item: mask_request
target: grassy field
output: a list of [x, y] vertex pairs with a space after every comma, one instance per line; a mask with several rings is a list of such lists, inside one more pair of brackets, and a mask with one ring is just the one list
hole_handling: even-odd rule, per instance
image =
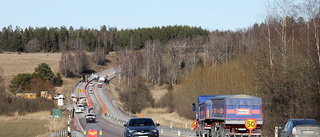
[[3, 137], [32, 137], [36, 136], [40, 134], [44, 134], [49, 131], [48, 130], [45, 125], [47, 121], [43, 120], [16, 120], [12, 121], [1, 121], [0, 124], [0, 130], [1, 128], [0, 136]]
[[[15, 116], [0, 116], [0, 128], [1, 130], [0, 137], [5, 136], [31, 136], [46, 137], [51, 135], [54, 130], [52, 116], [50, 110], [45, 112], [39, 112], [28, 114], [24, 116], [20, 116], [16, 113]], [[55, 74], [57, 73], [59, 69], [60, 53], [20, 53], [22, 54], [14, 53], [0, 53], [0, 67], [3, 69], [2, 76], [5, 80], [6, 87], [8, 87], [13, 77], [20, 73], [33, 73], [35, 68], [41, 63], [47, 63]], [[192, 124], [193, 120], [189, 120], [179, 117], [179, 115], [175, 113], [168, 113], [167, 109], [165, 108], [156, 109], [152, 108], [146, 108], [142, 113], [145, 117], [149, 117], [155, 120], [158, 120], [161, 125], [169, 126], [172, 121], [174, 127], [185, 127], [185, 123], [188, 123], [188, 128]], [[112, 55], [107, 55], [106, 58], [107, 62], [104, 66], [93, 64], [90, 53], [88, 53], [88, 61], [89, 59], [88, 69], [94, 72], [98, 72], [116, 66], [117, 61], [116, 56]], [[63, 78], [64, 84], [60, 87], [56, 87], [55, 93], [61, 93], [67, 96], [70, 96], [70, 92], [74, 86], [80, 78], [79, 76], [72, 78]], [[164, 86], [155, 86], [151, 88], [151, 93], [156, 101], [160, 101], [161, 97], [167, 92], [167, 88]], [[115, 87], [118, 87], [118, 77], [110, 81], [113, 83], [109, 87], [113, 91], [113, 95], [111, 95], [116, 102], [121, 106], [121, 103], [119, 99], [119, 94], [115, 91]], [[62, 117], [62, 123], [66, 123], [68, 119], [68, 114], [64, 113]], [[68, 125], [63, 124], [61, 128], [66, 129]], [[58, 119], [55, 121], [57, 125], [57, 123]], [[7, 128], [3, 128], [4, 125]]]
[[[50, 111], [44, 111], [40, 112], [32, 113], [21, 116], [17, 113], [13, 116], [0, 115], [0, 137], [9, 136], [14, 136], [12, 137], [21, 136], [21, 137], [28, 136], [32, 136], [45, 137], [49, 136], [54, 130], [54, 126], [52, 116]], [[2, 70], [1, 74], [5, 81], [5, 86], [9, 87], [10, 82], [13, 78], [15, 76], [20, 73], [33, 73], [35, 68], [41, 63], [47, 63], [55, 75], [59, 70], [59, 64], [61, 53], [21, 53], [21, 54], [9, 52], [5, 52], [0, 54], [0, 66]], [[116, 57], [108, 55], [106, 57], [107, 62], [104, 66], [94, 64], [92, 61], [91, 53], [87, 53], [89, 63], [87, 67], [92, 71], [97, 72], [101, 71], [108, 68], [114, 67], [116, 63]], [[56, 93], [61, 93], [68, 97], [70, 96], [70, 91], [72, 91], [74, 86], [81, 77], [77, 76], [72, 78], [63, 78], [64, 84], [60, 87], [56, 87], [55, 90]], [[62, 123], [67, 123], [68, 118], [68, 114], [64, 113], [62, 116]], [[65, 131], [67, 128], [67, 124], [62, 124], [62, 127]], [[59, 119], [57, 119], [55, 124], [60, 123]], [[7, 125], [8, 129], [1, 127]], [[28, 134], [21, 134], [25, 132]], [[37, 132], [33, 131], [37, 129]], [[60, 131], [60, 125], [59, 128]]]

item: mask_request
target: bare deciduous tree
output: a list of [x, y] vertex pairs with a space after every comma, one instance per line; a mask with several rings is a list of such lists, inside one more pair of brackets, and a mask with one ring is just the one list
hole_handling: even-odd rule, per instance
[[151, 41], [147, 41], [146, 44], [146, 54], [147, 74], [148, 80], [150, 75], [152, 83], [160, 84], [161, 83], [163, 78], [163, 74], [161, 74], [161, 73], [163, 69], [162, 55], [161, 44], [159, 40], [155, 40]]
[[61, 55], [60, 65], [59, 66], [60, 72], [64, 77], [68, 77], [72, 76], [72, 70], [73, 62], [73, 58], [70, 52], [63, 51]]
[[105, 52], [103, 47], [99, 47], [95, 48], [95, 50], [93, 56], [93, 60], [96, 64], [101, 65], [105, 63]]
[[84, 71], [86, 66], [87, 66], [88, 62], [87, 64], [87, 56], [84, 50], [80, 49], [79, 49], [75, 51], [74, 59], [75, 67], [75, 71], [80, 74]]
[[41, 46], [40, 42], [37, 38], [33, 38], [35, 39], [30, 40], [26, 46], [27, 53], [28, 52], [40, 52], [41, 50]]
[[121, 76], [123, 76], [127, 81], [127, 85], [130, 85], [132, 78], [137, 77], [135, 76], [141, 75], [142, 71], [142, 53], [141, 55], [140, 51], [128, 50], [126, 47], [126, 50], [121, 52], [121, 54], [119, 60], [119, 65], [121, 69], [120, 74], [121, 72]]

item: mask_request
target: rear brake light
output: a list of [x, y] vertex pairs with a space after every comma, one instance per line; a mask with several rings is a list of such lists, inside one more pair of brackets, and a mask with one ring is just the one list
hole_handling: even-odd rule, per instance
[[296, 135], [296, 128], [295, 126], [292, 130], [292, 135]]
[[205, 127], [211, 127], [211, 125], [205, 125]]

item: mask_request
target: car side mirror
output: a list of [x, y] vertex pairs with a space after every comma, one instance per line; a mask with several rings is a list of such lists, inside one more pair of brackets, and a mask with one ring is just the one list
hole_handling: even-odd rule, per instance
[[160, 126], [160, 124], [158, 123], [156, 123], [156, 126]]
[[127, 124], [122, 125], [126, 127], [127, 127]]

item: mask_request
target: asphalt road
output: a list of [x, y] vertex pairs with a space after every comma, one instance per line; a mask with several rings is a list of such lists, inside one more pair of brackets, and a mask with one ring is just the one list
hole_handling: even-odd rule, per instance
[[[129, 118], [115, 107], [112, 104], [112, 100], [111, 100], [107, 97], [104, 95], [105, 89], [104, 87], [100, 88], [97, 87], [97, 82], [94, 82], [94, 94], [89, 94], [88, 92], [86, 93], [88, 96], [93, 108], [93, 113], [96, 114], [96, 125], [100, 126], [100, 127], [102, 131], [102, 136], [105, 137], [123, 137], [124, 135], [124, 128], [123, 123], [116, 123], [115, 121], [111, 120], [106, 116], [105, 115], [103, 111], [103, 106], [101, 102], [99, 101], [101, 100], [105, 106], [107, 111], [110, 116], [118, 118], [118, 119], [123, 121], [127, 121]], [[111, 69], [106, 70], [96, 73], [95, 75], [99, 76], [104, 76], [108, 75], [108, 81], [116, 76], [117, 68], [113, 68]], [[91, 123], [86, 123], [85, 116], [86, 113], [87, 115], [87, 108], [83, 113], [75, 114], [75, 119], [76, 117], [79, 121], [80, 126], [81, 125], [83, 129]], [[84, 92], [77, 92], [77, 89], [84, 89], [86, 83], [82, 82], [84, 83], [77, 84], [79, 85], [75, 88], [74, 92], [77, 96], [78, 97], [82, 96], [86, 96]], [[175, 137], [171, 135], [170, 135], [160, 134], [160, 137]], [[92, 80], [95, 76], [93, 75], [88, 78]], [[106, 84], [102, 86], [107, 86]]]

